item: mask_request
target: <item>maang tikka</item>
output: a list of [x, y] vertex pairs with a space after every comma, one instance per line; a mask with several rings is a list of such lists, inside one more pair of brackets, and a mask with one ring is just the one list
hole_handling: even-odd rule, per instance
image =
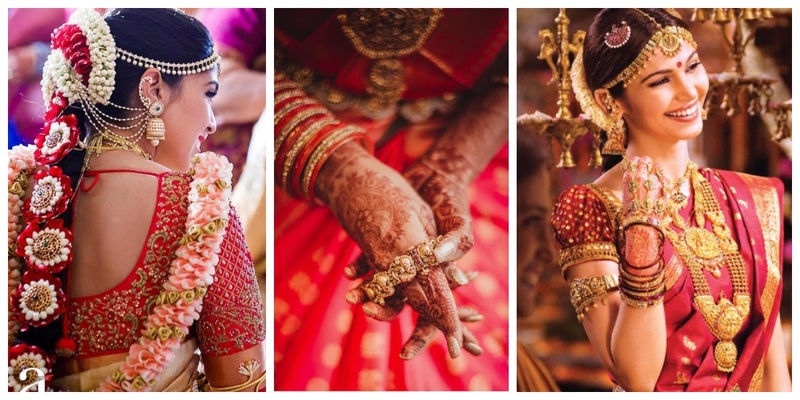
[[154, 102], [153, 102], [143, 94], [143, 82], [153, 83], [152, 77], [147, 76], [142, 78], [139, 85], [139, 93], [141, 101], [145, 108], [148, 115], [145, 131], [146, 133], [146, 139], [149, 140], [154, 147], [158, 145], [160, 141], [165, 140], [165, 125], [163, 121], [159, 116], [164, 112], [164, 104], [158, 99]]

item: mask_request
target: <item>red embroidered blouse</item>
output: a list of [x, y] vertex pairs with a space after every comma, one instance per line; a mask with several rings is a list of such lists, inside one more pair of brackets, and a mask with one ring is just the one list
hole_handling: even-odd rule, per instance
[[[175, 259], [180, 237], [184, 234], [189, 203], [188, 198], [190, 179], [187, 174], [172, 172], [157, 174], [142, 171], [120, 170], [88, 171], [87, 176], [118, 172], [153, 174], [158, 180], [157, 200], [148, 235], [137, 262], [126, 279], [115, 287], [98, 295], [70, 299], [68, 306], [68, 332], [78, 345], [76, 357], [84, 358], [127, 352], [130, 345], [140, 337], [143, 325], [153, 306], [155, 298], [162, 290], [162, 284], [168, 279], [170, 263]], [[248, 349], [265, 340], [265, 326], [263, 318], [263, 305], [253, 267], [253, 263], [235, 210], [231, 209], [225, 237], [222, 244], [214, 280], [204, 299], [201, 314], [190, 335], [198, 338], [201, 353], [212, 356], [224, 356]]]

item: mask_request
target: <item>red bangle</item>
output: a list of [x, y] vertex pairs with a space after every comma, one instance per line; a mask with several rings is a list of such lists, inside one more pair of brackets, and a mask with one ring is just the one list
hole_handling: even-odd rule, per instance
[[327, 115], [323, 114], [316, 114], [300, 122], [288, 135], [281, 145], [279, 150], [276, 150], [275, 169], [276, 182], [281, 182], [282, 167], [286, 160], [287, 154], [302, 133], [312, 124], [321, 120], [331, 118]]
[[345, 126], [345, 124], [337, 121], [336, 123], [322, 127], [308, 143], [304, 147], [296, 159], [296, 161], [291, 170], [294, 172], [290, 179], [291, 185], [291, 192], [297, 197], [301, 196], [302, 191], [301, 188], [302, 175], [309, 157], [321, 142], [328, 137], [331, 131]]

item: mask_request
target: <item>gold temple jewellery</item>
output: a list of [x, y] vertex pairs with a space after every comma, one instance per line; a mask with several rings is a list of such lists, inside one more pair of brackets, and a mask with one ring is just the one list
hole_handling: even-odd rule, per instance
[[415, 278], [418, 273], [425, 275], [429, 272], [429, 269], [437, 265], [434, 250], [441, 240], [442, 236], [432, 239], [428, 239], [415, 246], [410, 247], [406, 254], [395, 257], [391, 263], [388, 270], [375, 273], [370, 281], [365, 285], [364, 289], [370, 300], [382, 306], [385, 304], [384, 299], [393, 295], [395, 291], [394, 286], [403, 283], [409, 282]]
[[601, 304], [605, 305], [608, 292], [619, 289], [619, 278], [617, 275], [609, 274], [610, 275], [594, 276], [574, 279], [570, 284], [570, 300], [574, 307], [577, 315], [578, 321], [582, 322], [585, 316], [591, 308], [596, 308]]
[[[694, 164], [690, 163], [691, 174], [690, 179], [695, 193], [694, 208], [696, 227], [690, 225], [679, 215], [677, 205], [672, 204], [664, 221], [665, 228], [664, 233], [688, 268], [695, 290], [694, 303], [702, 314], [708, 328], [718, 341], [715, 346], [714, 357], [718, 371], [731, 373], [737, 364], [738, 350], [732, 340], [741, 329], [750, 312], [751, 298], [748, 291], [747, 273], [742, 255], [725, 221], [710, 184], [699, 172]], [[733, 282], [733, 303], [722, 294], [719, 300], [715, 301], [703, 271], [707, 270], [715, 279], [721, 276], [719, 269], [720, 265], [727, 266]], [[713, 233], [704, 228], [706, 218], [711, 222]], [[669, 226], [670, 223], [682, 231], [679, 233]]]

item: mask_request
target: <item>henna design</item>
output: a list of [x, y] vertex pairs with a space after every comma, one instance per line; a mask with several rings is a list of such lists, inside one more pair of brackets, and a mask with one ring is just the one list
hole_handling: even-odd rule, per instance
[[625, 233], [625, 255], [627, 263], [633, 267], [643, 267], [654, 264], [660, 255], [659, 233], [654, 228], [643, 225], [635, 225], [627, 229]]

